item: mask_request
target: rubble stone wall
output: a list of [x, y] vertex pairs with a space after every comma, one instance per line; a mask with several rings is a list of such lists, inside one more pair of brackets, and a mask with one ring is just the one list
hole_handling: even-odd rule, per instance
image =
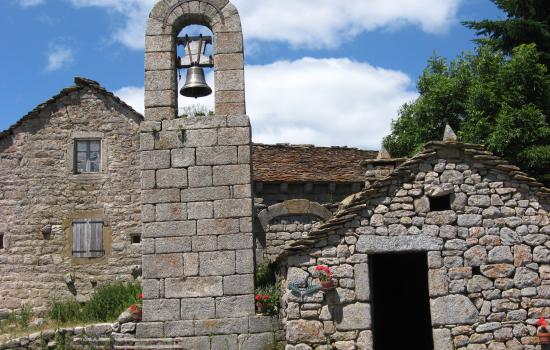
[[[137, 150], [139, 146], [139, 115], [121, 107], [120, 103], [90, 88], [74, 87], [73, 91], [38, 111], [38, 115], [23, 120], [11, 133], [0, 140], [0, 233], [3, 237], [4, 249], [0, 249], [0, 310], [12, 310], [27, 306], [39, 311], [44, 309], [49, 299], [56, 297], [85, 300], [95, 286], [118, 280], [133, 280], [132, 269], [140, 264], [141, 244], [130, 244], [131, 235], [140, 235], [139, 162]], [[91, 216], [105, 221], [105, 257], [93, 259], [73, 259], [69, 243], [72, 219]], [[73, 139], [90, 136], [101, 138], [102, 150], [102, 169], [100, 173], [74, 174]], [[69, 286], [65, 280], [69, 276]]]
[[[336, 349], [372, 349], [371, 314], [371, 293], [369, 283], [369, 254], [414, 251], [427, 251], [429, 270], [428, 276], [433, 337], [435, 349], [539, 349], [535, 325], [537, 317], [550, 317], [550, 232], [548, 208], [539, 201], [540, 186], [513, 167], [483, 151], [451, 145], [428, 149], [402, 166], [398, 171], [347, 201], [346, 209], [336, 213], [335, 218], [313, 230], [306, 240], [289, 243], [286, 282], [301, 285], [319, 284], [318, 273], [314, 267], [319, 264], [329, 266], [333, 271], [338, 288], [328, 293], [318, 292], [301, 298], [286, 291], [284, 314], [286, 321], [287, 349], [328, 349], [328, 343]], [[451, 199], [450, 210], [431, 211], [428, 197], [448, 195]]]

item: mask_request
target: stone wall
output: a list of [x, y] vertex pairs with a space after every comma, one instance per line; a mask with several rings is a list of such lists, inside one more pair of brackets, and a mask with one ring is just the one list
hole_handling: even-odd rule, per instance
[[[347, 199], [335, 217], [311, 232], [306, 239], [288, 244], [287, 281], [301, 285], [319, 283], [315, 264], [330, 266], [338, 283], [336, 290], [327, 293], [319, 292], [301, 298], [288, 292], [285, 297], [285, 308], [287, 349], [329, 349], [327, 343], [338, 349], [372, 349], [371, 296], [369, 277], [369, 254], [421, 251], [428, 253], [430, 306], [435, 349], [536, 349], [538, 343], [535, 324], [537, 317], [550, 317], [550, 253], [548, 236], [550, 232], [548, 208], [540, 199], [547, 203], [548, 193], [540, 190], [540, 185], [514, 167], [482, 150], [479, 146], [451, 143], [433, 143], [423, 152], [405, 163], [393, 173], [362, 192]], [[451, 196], [450, 211], [430, 211], [429, 198], [447, 195]]]
[[322, 221], [330, 219], [333, 215], [332, 211], [336, 210], [339, 206], [329, 203], [322, 205], [316, 202], [311, 202], [306, 199], [291, 199], [268, 207], [263, 205], [257, 205], [255, 209], [258, 211], [257, 218], [254, 222], [254, 230], [256, 245], [256, 260], [257, 264], [264, 262], [273, 262], [280, 255], [284, 252], [284, 248], [288, 241], [306, 238], [309, 232]]
[[[137, 152], [139, 140], [139, 124], [141, 117], [93, 82], [77, 78], [77, 86], [63, 90], [61, 94], [39, 107], [0, 138], [0, 232], [4, 237], [4, 249], [0, 250], [0, 309], [17, 309], [23, 306], [35, 307], [37, 312], [44, 309], [49, 299], [56, 297], [85, 300], [96, 285], [119, 280], [133, 280], [131, 269], [140, 264], [141, 244], [130, 244], [131, 235], [140, 235], [139, 178], [139, 161]], [[98, 217], [104, 220], [106, 237], [106, 257], [94, 259], [73, 259], [69, 242], [72, 219], [84, 216]], [[102, 172], [93, 174], [75, 174], [73, 170], [73, 139], [91, 135], [102, 138], [103, 157]]]

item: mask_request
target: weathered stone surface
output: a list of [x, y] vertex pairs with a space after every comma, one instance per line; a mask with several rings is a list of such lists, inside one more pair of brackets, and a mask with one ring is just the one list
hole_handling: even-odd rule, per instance
[[143, 322], [157, 321], [161, 321], [178, 320], [180, 317], [180, 304], [179, 300], [175, 299], [161, 299], [147, 300], [147, 299], [143, 301]]
[[183, 258], [182, 254], [158, 254], [156, 255], [145, 255], [142, 257], [143, 261], [143, 278], [158, 278], [179, 277], [183, 275]]
[[358, 240], [356, 246], [357, 251], [361, 253], [380, 253], [387, 252], [412, 251], [442, 250], [443, 245], [443, 240], [425, 235], [407, 236], [400, 236], [388, 237], [365, 235], [361, 235]]
[[550, 263], [550, 250], [547, 248], [542, 246], [538, 246], [533, 249], [533, 260], [534, 262], [543, 263]]
[[473, 324], [478, 321], [479, 314], [478, 311], [471, 301], [466, 296], [460, 295], [448, 295], [430, 301], [432, 320], [432, 324], [436, 326], [442, 326], [450, 324]]
[[354, 267], [355, 291], [356, 297], [358, 301], [369, 301], [370, 297], [370, 289], [369, 270], [368, 265], [364, 263], [356, 264]]
[[237, 317], [251, 315], [255, 314], [254, 298], [254, 294], [250, 294], [248, 295], [231, 296], [227, 296], [221, 297], [216, 299], [216, 317], [220, 318], [231, 317]]
[[178, 237], [196, 235], [196, 225], [194, 221], [166, 221], [164, 222], [154, 222], [145, 224], [143, 235], [144, 238], [173, 237]]
[[235, 251], [218, 251], [216, 252], [203, 252], [199, 253], [199, 267], [200, 265], [199, 274], [202, 276], [210, 276], [212, 275], [217, 276], [226, 275], [230, 275], [235, 273]]
[[487, 259], [487, 252], [486, 248], [480, 245], [479, 245], [472, 247], [465, 252], [464, 255], [464, 262], [465, 266], [479, 266], [485, 263]]
[[481, 267], [481, 271], [483, 275], [488, 277], [491, 278], [500, 278], [507, 277], [513, 274], [515, 268], [513, 265], [509, 264], [492, 264], [490, 265], [482, 265]]
[[514, 259], [511, 251], [510, 247], [506, 246], [498, 246], [489, 251], [488, 256], [488, 262], [491, 263], [512, 263]]
[[293, 320], [288, 322], [287, 321], [286, 341], [292, 344], [301, 343], [308, 343], [312, 344], [325, 342], [325, 336], [323, 332], [323, 325], [320, 321], [300, 320]]
[[433, 335], [434, 349], [441, 350], [454, 350], [454, 348], [451, 337], [451, 332], [447, 329], [434, 329], [433, 331]]
[[287, 282], [295, 284], [299, 286], [306, 287], [309, 276], [309, 273], [300, 268], [295, 267], [291, 267], [288, 269], [287, 276]]
[[473, 214], [461, 214], [463, 215], [458, 215], [458, 220], [457, 222], [459, 226], [466, 227], [481, 226], [482, 222], [482, 217], [481, 215]]
[[214, 276], [210, 277], [192, 277], [171, 279], [173, 278], [167, 278], [165, 282], [165, 294], [167, 298], [189, 298], [198, 297], [219, 296], [223, 296], [223, 279], [219, 276]]
[[225, 276], [223, 280], [224, 295], [235, 295], [250, 294], [254, 293], [254, 276], [251, 274], [245, 274], [243, 275], [237, 275]]
[[336, 321], [336, 329], [344, 331], [351, 330], [363, 330], [371, 328], [370, 309], [369, 304], [356, 303], [347, 305], [342, 308], [342, 319], [340, 322]]
[[[181, 300], [181, 318], [185, 320], [206, 319], [215, 318], [215, 302], [214, 298], [185, 298]], [[184, 285], [180, 284], [179, 287], [184, 287]], [[212, 293], [208, 291], [204, 294]], [[205, 283], [203, 281], [198, 283]]]
[[538, 286], [540, 283], [540, 279], [537, 273], [525, 267], [520, 267], [516, 269], [514, 277], [514, 283], [517, 288], [521, 288]]
[[274, 345], [274, 338], [273, 333], [269, 332], [264, 333], [250, 334], [243, 334], [239, 335], [238, 339], [239, 349], [248, 350], [264, 349], [268, 349]]
[[448, 282], [446, 270], [442, 269], [432, 270], [431, 268], [428, 272], [429, 292], [430, 296], [434, 297], [448, 294]]

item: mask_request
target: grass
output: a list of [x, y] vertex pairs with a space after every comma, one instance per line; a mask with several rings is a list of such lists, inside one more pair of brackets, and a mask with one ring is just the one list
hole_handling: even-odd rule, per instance
[[44, 324], [38, 325], [32, 325], [31, 323], [33, 316], [31, 308], [23, 307], [18, 313], [12, 312], [7, 319], [0, 321], [0, 341], [14, 338], [26, 334], [37, 332], [48, 329], [55, 329], [65, 327], [71, 327], [90, 323], [107, 322], [115, 321], [120, 314], [130, 306], [138, 301], [138, 296], [140, 293], [140, 287], [139, 283], [116, 283], [99, 287], [94, 293], [88, 302], [81, 304], [73, 300], [54, 300], [50, 301], [48, 313]]

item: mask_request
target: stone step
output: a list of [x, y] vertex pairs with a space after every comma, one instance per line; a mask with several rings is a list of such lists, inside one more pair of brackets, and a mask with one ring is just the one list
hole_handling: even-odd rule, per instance
[[125, 338], [115, 338], [115, 343], [113, 349], [120, 350], [151, 350], [155, 349], [168, 350], [181, 350], [186, 349], [183, 345], [186, 341], [182, 338], [165, 339], [161, 338], [147, 338], [143, 339], [139, 338], [123, 337]]

